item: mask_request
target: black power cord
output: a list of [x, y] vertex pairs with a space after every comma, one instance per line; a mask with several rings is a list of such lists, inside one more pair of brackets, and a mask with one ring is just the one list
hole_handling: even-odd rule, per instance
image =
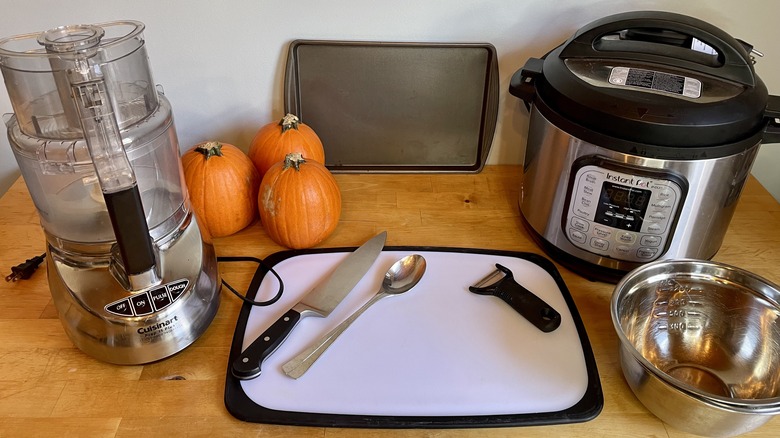
[[5, 277], [5, 281], [10, 282], [14, 282], [18, 280], [22, 280], [29, 279], [45, 259], [45, 254], [41, 254], [25, 261], [11, 268], [12, 273]]
[[282, 297], [284, 289], [284, 284], [281, 278], [273, 268], [265, 264], [265, 262], [261, 259], [249, 256], [221, 256], [217, 258], [217, 262], [253, 262], [257, 263], [276, 277], [279, 283], [279, 289], [275, 296], [266, 301], [254, 301], [241, 294], [237, 291], [222, 278], [222, 284], [229, 290], [243, 301], [254, 306], [268, 306], [278, 301]]

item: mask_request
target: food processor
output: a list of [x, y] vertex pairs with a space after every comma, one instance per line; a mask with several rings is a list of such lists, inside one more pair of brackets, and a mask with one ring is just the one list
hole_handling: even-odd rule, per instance
[[170, 103], [153, 82], [143, 36], [144, 24], [134, 21], [119, 21], [100, 24], [63, 26], [43, 32], [0, 39], [0, 67], [15, 114], [4, 116], [10, 145], [37, 210], [46, 239], [46, 262], [50, 291], [65, 331], [76, 346], [97, 359], [116, 364], [142, 364], [166, 358], [193, 343], [210, 326], [219, 305], [219, 279], [215, 252], [209, 236], [201, 229], [191, 208], [181, 168], [179, 147]]

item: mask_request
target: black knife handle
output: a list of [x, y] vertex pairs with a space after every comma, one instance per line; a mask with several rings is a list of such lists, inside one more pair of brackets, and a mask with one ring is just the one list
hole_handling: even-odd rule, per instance
[[496, 264], [497, 269], [505, 274], [505, 277], [498, 282], [488, 287], [478, 288], [473, 286], [468, 289], [472, 292], [484, 295], [492, 295], [500, 298], [508, 304], [521, 315], [544, 333], [555, 331], [561, 324], [561, 318], [560, 314], [543, 300], [521, 285], [514, 280], [511, 270], [499, 264]]
[[244, 380], [255, 378], [261, 374], [261, 364], [270, 354], [274, 352], [291, 331], [301, 318], [301, 313], [294, 309], [291, 309], [284, 314], [244, 350], [232, 364], [232, 373], [236, 378]]

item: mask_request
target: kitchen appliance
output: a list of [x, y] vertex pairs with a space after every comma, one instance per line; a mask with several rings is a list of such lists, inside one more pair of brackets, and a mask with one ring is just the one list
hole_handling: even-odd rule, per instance
[[216, 314], [219, 302], [219, 282], [215, 254], [209, 236], [203, 235], [192, 212], [183, 180], [171, 105], [153, 82], [143, 36], [144, 24], [132, 20], [92, 25], [63, 26], [40, 33], [20, 35], [0, 40], [0, 66], [15, 114], [5, 117], [9, 141], [39, 215], [46, 238], [46, 261], [51, 294], [66, 333], [78, 348], [102, 361], [120, 364], [138, 364], [159, 360], [186, 348], [204, 332]]
[[541, 59], [531, 58], [512, 78], [509, 92], [523, 100], [531, 112], [519, 207], [527, 227], [540, 245], [559, 262], [586, 276], [611, 281], [642, 264], [656, 260], [674, 258], [711, 259], [719, 249], [761, 142], [780, 142], [780, 98], [768, 95], [767, 88], [754, 71], [751, 46], [698, 19], [672, 13], [642, 11], [618, 14], [590, 23]]

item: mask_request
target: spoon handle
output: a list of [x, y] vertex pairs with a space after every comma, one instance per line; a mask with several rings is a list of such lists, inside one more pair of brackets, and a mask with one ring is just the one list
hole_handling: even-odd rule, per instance
[[284, 364], [282, 368], [286, 375], [296, 379], [303, 375], [313, 364], [329, 347], [365, 310], [381, 299], [390, 295], [381, 290], [361, 307], [341, 323], [291, 360]]

